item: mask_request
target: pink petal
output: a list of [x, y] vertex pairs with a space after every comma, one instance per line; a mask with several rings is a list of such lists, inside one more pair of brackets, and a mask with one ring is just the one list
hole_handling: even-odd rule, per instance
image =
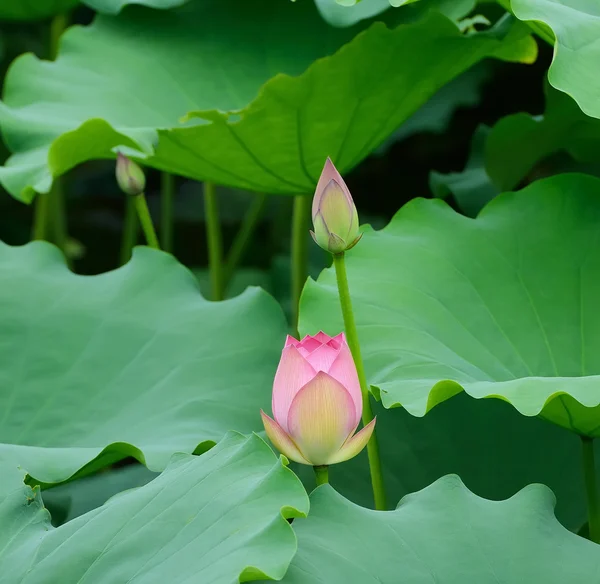
[[327, 343], [333, 339], [328, 335], [322, 331], [321, 331], [316, 334], [313, 338], [321, 343]]
[[289, 335], [287, 335], [284, 347], [287, 347], [291, 345], [296, 346], [300, 345], [300, 341]]
[[342, 385], [348, 392], [351, 396], [354, 404], [356, 413], [355, 427], [361, 419], [363, 405], [360, 385], [354, 361], [348, 345], [344, 342], [341, 347], [337, 356], [333, 363], [330, 367], [328, 373]]
[[321, 197], [325, 190], [325, 187], [329, 184], [331, 180], [335, 180], [342, 188], [350, 199], [352, 200], [349, 189], [348, 188], [342, 177], [333, 164], [329, 156], [326, 161], [318, 182], [313, 200], [312, 213], [313, 221], [320, 207]]
[[261, 415], [266, 432], [269, 439], [276, 448], [290, 460], [303, 464], [310, 464], [302, 455], [292, 440], [276, 421], [271, 418], [261, 410]]
[[311, 364], [315, 371], [321, 371], [328, 372], [332, 364], [340, 352], [340, 348], [334, 348], [328, 343], [327, 343], [320, 346], [306, 356], [306, 360]]
[[354, 457], [361, 452], [368, 442], [371, 437], [375, 426], [376, 418], [375, 418], [356, 434], [346, 441], [346, 442], [336, 454], [330, 459], [329, 464], [333, 464], [346, 461]]
[[275, 377], [273, 386], [272, 405], [274, 417], [281, 427], [286, 431], [288, 430], [287, 423], [288, 413], [292, 401], [300, 389], [310, 381], [315, 376], [316, 372], [313, 368], [294, 345], [290, 345], [283, 349], [280, 361]]
[[325, 465], [336, 454], [356, 427], [356, 413], [352, 398], [342, 385], [326, 373], [320, 372], [299, 391], [291, 404], [288, 417], [288, 433], [304, 457], [314, 465]]
[[305, 350], [307, 354], [313, 351], [317, 348], [323, 344], [314, 337], [310, 335], [306, 335], [300, 342], [299, 347]]

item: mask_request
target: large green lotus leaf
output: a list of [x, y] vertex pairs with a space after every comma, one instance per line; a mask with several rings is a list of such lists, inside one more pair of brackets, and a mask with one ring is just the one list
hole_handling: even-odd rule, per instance
[[35, 20], [47, 18], [63, 12], [67, 12], [76, 6], [80, 0], [1, 0], [0, 5], [0, 20], [4, 19], [11, 20]]
[[0, 458], [26, 469], [33, 478], [45, 484], [63, 481], [79, 471], [88, 472], [127, 456], [133, 456], [155, 471], [162, 470], [173, 452], [193, 452], [201, 443], [218, 441], [230, 428], [246, 432], [262, 429], [258, 409], [269, 403], [272, 382], [286, 328], [280, 306], [262, 290], [254, 288], [231, 300], [217, 304], [201, 298], [195, 277], [169, 254], [136, 247], [133, 259], [121, 269], [97, 276], [79, 276], [69, 272], [56, 248], [41, 241], [15, 249], [0, 243], [0, 348]]
[[565, 150], [576, 160], [580, 162], [600, 161], [600, 121], [584, 114], [568, 95], [547, 87], [546, 94], [546, 110], [544, 116], [533, 116], [523, 113], [514, 114], [501, 119], [492, 129], [485, 143], [485, 169], [490, 178], [499, 189], [504, 190], [515, 188], [538, 163], [551, 154]]
[[320, 487], [311, 496], [311, 511], [308, 518], [294, 521], [299, 549], [283, 581], [287, 584], [396, 584], [401, 581], [413, 584], [514, 584], [519, 583], [586, 584], [600, 572], [600, 546], [567, 531], [553, 516], [554, 497], [549, 489], [541, 485], [531, 485], [508, 500], [499, 502], [479, 498], [467, 489], [457, 476], [449, 475], [420, 492], [404, 497], [394, 511], [379, 512], [356, 506], [327, 486]]
[[600, 119], [600, 33], [600, 3], [596, 0], [512, 0], [511, 4], [514, 14], [520, 19], [526, 21], [539, 21], [549, 26], [555, 34], [556, 40], [553, 61], [548, 73], [548, 79], [553, 86], [573, 97], [585, 113]]
[[[493, 200], [475, 220], [464, 217], [439, 200], [415, 199], [400, 210], [384, 230], [367, 232], [348, 258], [348, 271], [369, 381], [387, 408], [401, 405], [412, 414], [420, 417], [437, 404], [463, 390], [475, 398], [498, 397], [511, 403], [526, 416], [538, 415], [581, 435], [600, 436], [600, 314], [595, 307], [600, 288], [600, 180], [589, 176], [572, 174], [543, 179], [516, 193], [507, 193]], [[334, 274], [331, 269], [324, 271], [316, 283], [309, 280], [302, 297], [301, 329], [305, 331], [323, 327], [328, 331], [339, 331], [341, 319]]]
[[[412, 416], [402, 408], [385, 409], [377, 402], [374, 408], [377, 419], [377, 431], [388, 501], [392, 505], [403, 496], [424, 488], [446, 474], [458, 474], [470, 490], [482, 497], [497, 500], [508, 498], [529, 484], [541, 483], [551, 488], [557, 499], [556, 515], [567, 528], [578, 531], [588, 518], [581, 468], [581, 442], [578, 437], [564, 429], [534, 417], [523, 417], [509, 404], [501, 400], [475, 400], [463, 392], [435, 408], [422, 418]], [[373, 500], [366, 449], [357, 457], [343, 464], [332, 466], [329, 473], [332, 486], [355, 503], [372, 508]], [[303, 480], [308, 489], [314, 488], [315, 478], [311, 468], [296, 464], [293, 469]]]
[[[47, 192], [53, 178], [87, 159], [114, 157], [113, 148], [121, 145], [151, 166], [195, 179], [210, 179], [220, 184], [277, 194], [312, 192], [326, 155], [332, 155], [341, 171], [352, 168], [376, 148], [443, 85], [486, 56], [528, 62], [534, 61], [537, 49], [524, 24], [503, 19], [492, 31], [464, 36], [450, 19], [435, 10], [417, 22], [390, 29], [378, 22], [352, 40], [358, 28], [332, 28], [322, 21], [313, 3], [272, 0], [239, 3], [233, 0], [206, 0], [191, 3], [167, 12], [132, 7], [118, 17], [100, 16], [89, 28], [73, 27], [64, 35], [58, 60], [53, 63], [40, 62], [30, 54], [17, 60], [8, 74], [0, 117], [6, 143], [14, 154], [0, 171], [0, 181], [13, 195], [29, 201], [36, 192]], [[411, 59], [406, 59], [406, 47], [411, 47]]]
[[306, 516], [309, 504], [308, 498], [297, 477], [278, 460], [260, 437], [230, 434], [211, 450], [199, 457], [183, 454], [175, 454], [165, 472], [145, 486], [116, 496], [100, 507], [55, 529], [51, 525], [39, 491], [23, 484], [23, 473], [3, 465], [0, 494], [0, 583], [49, 584], [77, 582], [99, 582], [110, 584], [129, 582], [161, 583], [166, 582], [201, 582], [221, 584], [266, 578], [280, 580], [284, 574], [297, 548], [296, 538], [286, 518]]

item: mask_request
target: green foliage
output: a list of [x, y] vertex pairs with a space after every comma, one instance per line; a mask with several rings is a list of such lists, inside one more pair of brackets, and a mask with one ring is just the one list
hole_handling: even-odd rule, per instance
[[[63, 38], [61, 53], [56, 63], [41, 63], [29, 54], [18, 61], [9, 74], [0, 119], [12, 156], [0, 173], [0, 182], [15, 196], [29, 202], [36, 192], [48, 192], [52, 179], [87, 159], [113, 157], [112, 148], [123, 145], [151, 166], [192, 178], [277, 194], [312, 192], [325, 157], [332, 154], [340, 171], [350, 169], [376, 148], [443, 85], [486, 56], [531, 63], [536, 54], [535, 45], [521, 24], [503, 22], [491, 32], [464, 36], [446, 17], [435, 11], [416, 23], [391, 29], [378, 22], [336, 52], [356, 31], [327, 27], [310, 4], [269, 0], [236, 6], [236, 20], [231, 21], [231, 0], [194, 2], [168, 13], [147, 10], [128, 11], [120, 18], [99, 17], [89, 29], [73, 28]], [[265, 27], [259, 13], [277, 19], [277, 27]], [[146, 30], [153, 30], [152, 45], [143, 40]], [[412, 59], [405, 59], [406, 46], [412, 46]], [[134, 57], [143, 53], [150, 68]], [[40, 117], [46, 119], [42, 129], [34, 123]], [[286, 75], [271, 76], [273, 66]], [[302, 32], [311, 29], [309, 38]]]
[[43, 242], [17, 248], [0, 245], [0, 278], [5, 284], [0, 291], [3, 325], [0, 331], [1, 394], [0, 458], [25, 469], [37, 482], [60, 483], [80, 471], [86, 473], [131, 455], [153, 470], [162, 470], [173, 452], [201, 451], [232, 428], [246, 432], [262, 429], [258, 410], [269, 405], [271, 384], [286, 326], [280, 308], [266, 293], [254, 288], [233, 300], [217, 304], [206, 301], [200, 296], [195, 278], [170, 255], [137, 247], [132, 260], [123, 268], [100, 276], [84, 277], [70, 273], [56, 249]]
[[527, 21], [531, 20], [543, 22], [552, 29], [556, 38], [556, 42], [553, 62], [548, 72], [549, 81], [556, 88], [572, 96], [587, 115], [600, 118], [600, 78], [596, 72], [600, 61], [600, 45], [598, 41], [600, 34], [600, 3], [594, 0], [512, 0], [511, 4], [513, 12], [519, 19]]
[[600, 547], [565, 530], [556, 520], [552, 511], [554, 500], [552, 493], [542, 485], [532, 485], [506, 501], [494, 502], [479, 498], [469, 491], [456, 476], [447, 476], [422, 491], [405, 497], [395, 511], [377, 512], [358, 507], [327, 486], [320, 487], [311, 495], [311, 513], [307, 519], [297, 521], [294, 525], [299, 541], [299, 549], [283, 582], [291, 584], [314, 582], [341, 584], [364, 582], [395, 584], [402, 578], [411, 583], [439, 582], [443, 584], [541, 582], [548, 584], [563, 584], [567, 577], [569, 582], [584, 584], [600, 567]]
[[56, 529], [52, 528], [39, 491], [23, 484], [23, 473], [3, 463], [0, 491], [0, 582], [16, 582], [41, 584], [90, 580], [116, 584], [130, 579], [148, 582], [182, 582], [189, 579], [217, 584], [253, 580], [262, 577], [281, 580], [296, 549], [296, 538], [286, 518], [304, 516], [308, 511], [308, 498], [298, 479], [277, 460], [266, 444], [257, 436], [246, 437], [230, 433], [215, 447], [200, 457], [176, 453], [163, 474], [144, 486], [116, 496], [102, 506]]
[[79, 4], [79, 0], [3, 0], [0, 4], [0, 19], [24, 21], [44, 19], [70, 10]]
[[[440, 201], [415, 200], [400, 210], [388, 227], [380, 232], [367, 232], [347, 261], [366, 367], [372, 387], [387, 408], [401, 405], [414, 415], [423, 416], [429, 409], [463, 390], [475, 398], [494, 397], [506, 400], [525, 416], [538, 415], [579, 434], [600, 436], [598, 380], [599, 371], [595, 301], [599, 288], [597, 244], [600, 226], [600, 180], [582, 175], [563, 175], [535, 183], [517, 194], [508, 193], [495, 200], [474, 221], [460, 216]], [[333, 273], [325, 271], [316, 283], [309, 280], [304, 292], [302, 330], [313, 330], [317, 325], [331, 331], [341, 327]]]
[[168, 9], [182, 5], [191, 0], [81, 0], [86, 4], [99, 12], [114, 14], [119, 13], [126, 5], [141, 5], [156, 9]]

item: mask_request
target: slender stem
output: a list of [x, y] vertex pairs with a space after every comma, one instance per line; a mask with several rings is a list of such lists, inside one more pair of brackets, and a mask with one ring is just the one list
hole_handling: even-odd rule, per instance
[[61, 250], [67, 259], [67, 262], [70, 263], [67, 255], [67, 247], [68, 239], [65, 202], [64, 188], [64, 181], [60, 178], [56, 178], [50, 192], [50, 200], [51, 212], [54, 218], [51, 222], [52, 236], [53, 241]]
[[173, 247], [173, 202], [175, 191], [175, 176], [167, 172], [161, 172], [161, 239], [164, 251], [172, 253]]
[[244, 254], [258, 224], [266, 204], [267, 198], [265, 194], [257, 193], [251, 205], [244, 218], [241, 226], [233, 242], [229, 251], [225, 267], [223, 281], [224, 290], [228, 286], [238, 265]]
[[120, 265], [123, 265], [128, 262], [131, 257], [133, 248], [137, 241], [139, 229], [139, 223], [137, 216], [134, 197], [128, 196], [123, 198], [125, 199], [125, 209], [124, 222], [122, 234], [120, 258]]
[[293, 205], [292, 232], [291, 250], [292, 262], [291, 294], [292, 302], [292, 327], [295, 332], [298, 328], [299, 303], [302, 290], [308, 274], [308, 237], [311, 197], [304, 195], [295, 195]]
[[222, 247], [222, 238], [219, 219], [218, 206], [215, 183], [210, 182], [204, 182], [204, 194], [205, 214], [207, 234], [207, 241], [209, 261], [209, 268], [212, 299], [216, 301], [222, 300], [224, 296], [223, 278]]
[[141, 194], [133, 196], [135, 206], [141, 226], [145, 236], [148, 246], [155, 249], [160, 249], [160, 247], [156, 233], [148, 207], [144, 193], [139, 193]]
[[37, 195], [34, 212], [32, 235], [32, 240], [48, 240], [49, 234], [51, 202], [51, 197], [50, 193], [41, 193]]
[[315, 466], [313, 467], [315, 474], [317, 487], [318, 486], [329, 483], [329, 479], [328, 466]]
[[582, 443], [583, 465], [583, 471], [587, 498], [588, 514], [589, 539], [600, 544], [600, 503], [596, 481], [596, 472], [594, 454], [594, 444], [593, 439], [585, 436], [581, 436]]
[[55, 60], [57, 56], [58, 52], [60, 37], [67, 27], [69, 22], [69, 15], [65, 13], [54, 15], [54, 17], [50, 23], [48, 54], [50, 60]]
[[[337, 282], [347, 341], [355, 362], [363, 399], [362, 421], [365, 426], [374, 419], [370, 401], [370, 394], [366, 378], [353, 311], [345, 264], [345, 253], [333, 255]], [[376, 510], [386, 510], [386, 500], [376, 430], [374, 430], [372, 436], [367, 445], [368, 456], [375, 506]]]

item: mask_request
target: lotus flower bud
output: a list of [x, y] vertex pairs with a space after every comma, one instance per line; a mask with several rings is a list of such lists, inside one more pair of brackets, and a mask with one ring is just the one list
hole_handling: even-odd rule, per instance
[[311, 234], [316, 243], [325, 250], [333, 254], [338, 254], [353, 247], [360, 239], [358, 215], [350, 192], [343, 179], [329, 158], [328, 158], [319, 179], [314, 196], [312, 208], [312, 217], [314, 229]]
[[116, 179], [119, 186], [124, 193], [131, 196], [135, 196], [144, 192], [145, 188], [145, 176], [141, 168], [134, 162], [121, 153], [118, 153], [116, 167]]
[[322, 332], [314, 336], [307, 336], [300, 341], [288, 336], [274, 380], [272, 400], [273, 419], [260, 410], [267, 435], [275, 447], [289, 459], [302, 464], [317, 466], [329, 465], [345, 461], [357, 455], [369, 441], [375, 425], [375, 419], [355, 434], [362, 412], [362, 397], [355, 365], [343, 332], [332, 338]]

